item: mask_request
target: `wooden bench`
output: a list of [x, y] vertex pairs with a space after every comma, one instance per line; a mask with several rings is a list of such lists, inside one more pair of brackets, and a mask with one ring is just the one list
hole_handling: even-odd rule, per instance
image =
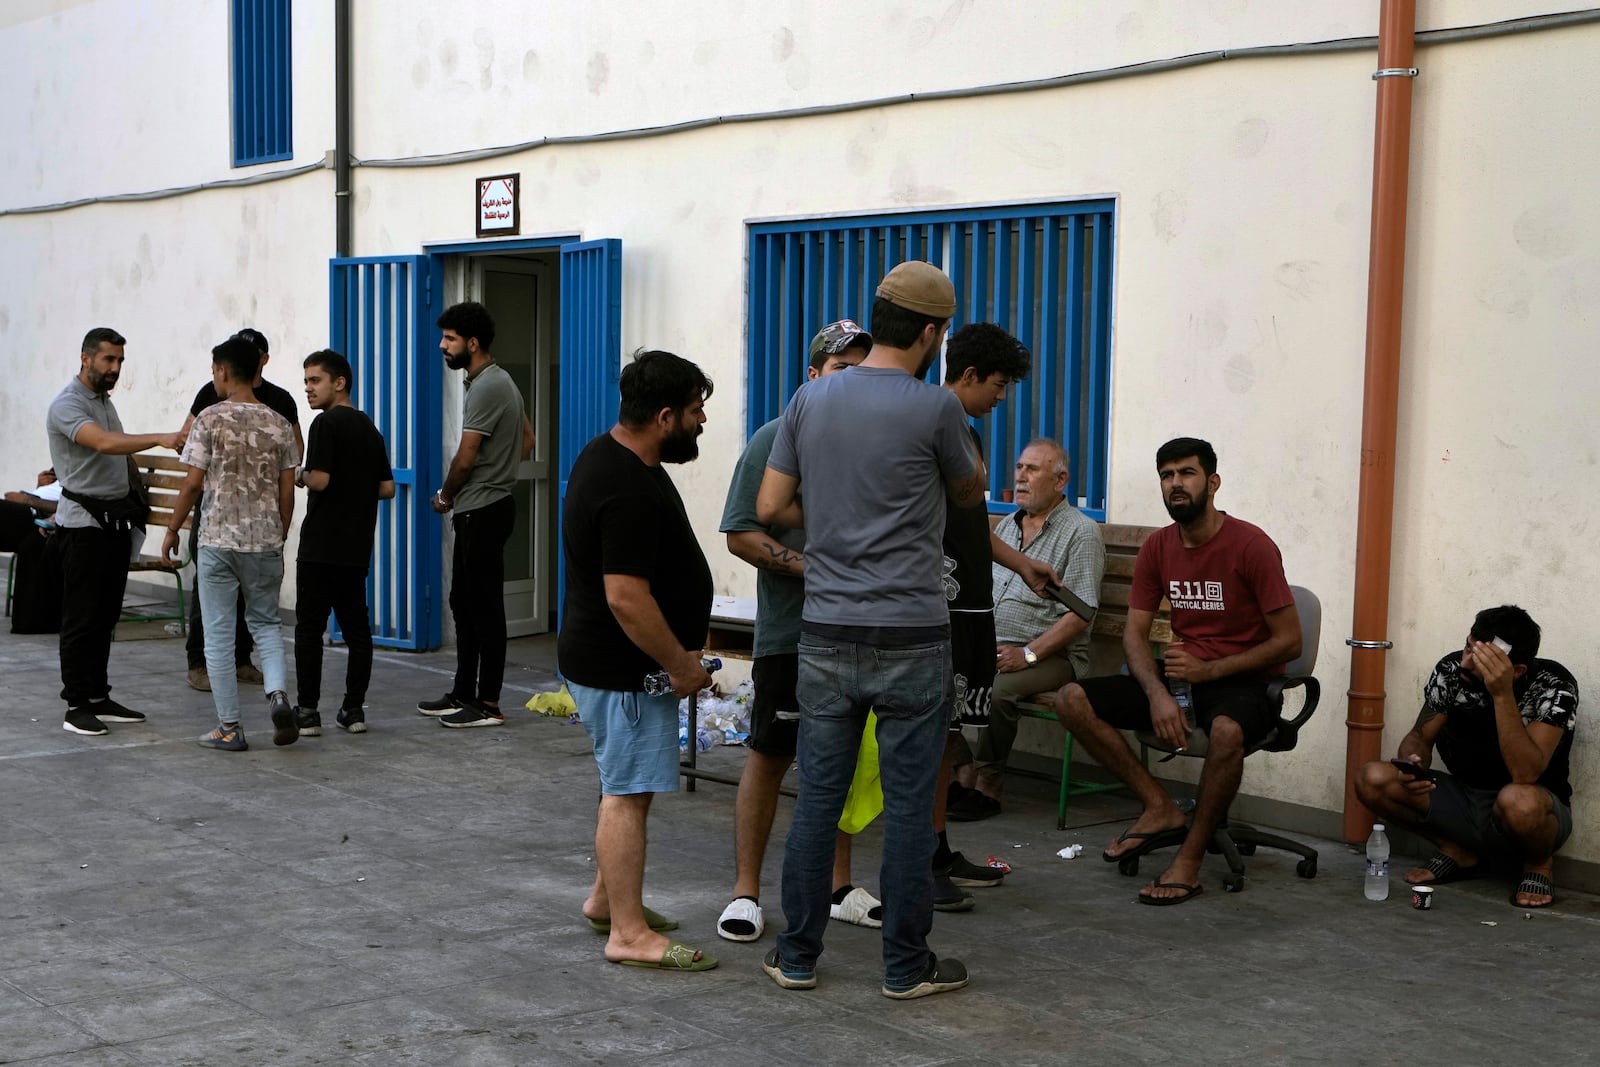
[[[177, 563], [170, 563], [160, 558], [161, 543], [172, 522], [175, 506], [186, 479], [187, 469], [175, 455], [140, 453], [133, 457], [150, 505], [146, 538], [139, 557], [129, 563], [129, 574], [169, 574], [175, 581], [175, 607], [172, 613], [156, 613], [125, 609], [120, 617], [122, 621], [134, 622], [178, 620], [181, 632], [186, 634], [187, 616], [181, 570], [192, 561], [185, 554]], [[184, 531], [189, 531], [195, 514], [192, 508], [180, 527]], [[180, 554], [188, 552], [187, 536], [180, 536]]]
[[[1139, 548], [1158, 527], [1111, 524], [1098, 524], [1107, 556], [1105, 570], [1099, 590], [1098, 607], [1091, 629], [1092, 651], [1097, 643], [1102, 659], [1123, 663], [1122, 639], [1127, 627], [1128, 604], [1136, 558]], [[1125, 788], [1120, 782], [1072, 782], [1070, 773], [1073, 742], [1071, 733], [1064, 730], [1058, 806], [1058, 829], [1065, 829], [1066, 810], [1071, 797]], [[1171, 638], [1170, 620], [1164, 600], [1151, 629], [1152, 645], [1165, 645]], [[1025, 700], [1016, 706], [1023, 717], [1060, 722], [1057, 716], [1049, 707]]]

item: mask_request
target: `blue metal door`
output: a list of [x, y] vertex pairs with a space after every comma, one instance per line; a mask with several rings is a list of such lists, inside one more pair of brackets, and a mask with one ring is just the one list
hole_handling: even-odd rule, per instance
[[397, 489], [394, 500], [380, 502], [368, 590], [375, 645], [418, 651], [441, 645], [441, 526], [427, 499], [440, 480], [442, 361], [429, 345], [430, 303], [436, 280], [429, 256], [335, 258], [330, 261], [330, 347], [349, 358], [355, 379], [351, 402], [371, 417], [386, 440]]
[[[603, 239], [560, 246], [560, 279], [559, 494], [563, 507], [573, 462], [589, 440], [615, 424], [619, 406], [618, 382], [621, 363], [621, 240]], [[564, 560], [558, 564], [558, 596], [564, 599]]]

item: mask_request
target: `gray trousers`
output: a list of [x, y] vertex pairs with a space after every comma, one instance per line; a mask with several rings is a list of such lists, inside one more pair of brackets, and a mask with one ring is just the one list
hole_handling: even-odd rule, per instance
[[1032, 666], [1016, 672], [999, 672], [995, 676], [991, 702], [990, 726], [978, 731], [973, 750], [973, 761], [977, 775], [996, 778], [1002, 774], [1016, 738], [1020, 716], [1016, 704], [1036, 694], [1057, 689], [1075, 680], [1074, 670], [1069, 659], [1059, 656], [1048, 656]]

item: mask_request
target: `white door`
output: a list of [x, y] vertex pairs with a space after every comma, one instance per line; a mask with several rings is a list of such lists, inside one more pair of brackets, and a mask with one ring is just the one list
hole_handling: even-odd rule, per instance
[[556, 387], [552, 377], [557, 341], [557, 300], [554, 268], [540, 258], [530, 257], [472, 257], [469, 275], [469, 298], [483, 302], [495, 321], [496, 337], [491, 350], [496, 361], [510, 373], [522, 393], [537, 441], [531, 457], [519, 465], [513, 494], [517, 509], [516, 524], [505, 552], [505, 603], [509, 637], [517, 637], [548, 632], [553, 608], [554, 577], [552, 568], [555, 512], [552, 501], [552, 463], [556, 449], [555, 414]]

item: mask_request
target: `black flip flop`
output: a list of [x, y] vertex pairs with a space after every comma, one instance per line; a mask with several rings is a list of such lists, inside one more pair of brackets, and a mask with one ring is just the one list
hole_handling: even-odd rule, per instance
[[[1120, 835], [1113, 844], [1122, 844], [1129, 841], [1139, 841], [1149, 839], [1167, 831], [1143, 832], [1137, 832], [1129, 830]], [[1108, 851], [1102, 851], [1102, 859], [1109, 863], [1116, 863], [1123, 859], [1131, 850], [1127, 850], [1117, 854], [1112, 854]]]
[[[1549, 907], [1554, 903], [1553, 884], [1551, 877], [1540, 872], [1524, 872], [1521, 880], [1510, 896], [1510, 903], [1515, 907], [1527, 910], [1532, 910]], [[1539, 904], [1519, 904], [1516, 898], [1519, 893], [1536, 893], [1549, 895], [1551, 899]]]
[[1186, 902], [1201, 894], [1203, 887], [1199, 884], [1193, 884], [1156, 881], [1148, 888], [1169, 889], [1180, 889], [1185, 890], [1183, 895], [1167, 897], [1156, 897], [1148, 896], [1141, 892], [1138, 897], [1139, 903], [1154, 906], [1171, 906]]

